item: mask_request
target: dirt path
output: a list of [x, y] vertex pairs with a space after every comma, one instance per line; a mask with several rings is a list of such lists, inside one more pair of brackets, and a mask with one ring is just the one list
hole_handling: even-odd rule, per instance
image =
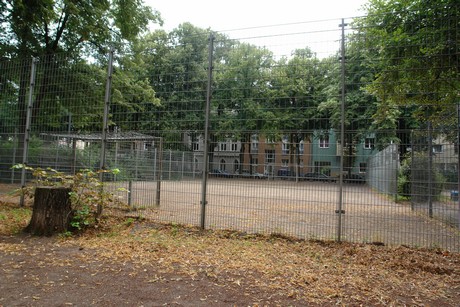
[[81, 236], [42, 238], [14, 233], [18, 221], [24, 228], [30, 215], [27, 210], [5, 205], [0, 203], [0, 218], [4, 225], [0, 229], [0, 306], [214, 306], [334, 306], [338, 305], [395, 306], [456, 306], [460, 298], [460, 254], [439, 250], [419, 250], [402, 247], [392, 248], [385, 246], [317, 241], [312, 242], [283, 237], [278, 235], [264, 236], [228, 231], [204, 231], [194, 228], [129, 219], [104, 218], [98, 226]]
[[126, 262], [113, 261], [99, 257], [98, 250], [59, 244], [55, 239], [45, 238], [33, 238], [24, 236], [11, 238], [0, 237], [1, 250], [0, 255], [1, 272], [0, 287], [0, 306], [146, 306], [236, 306], [267, 305], [298, 306], [307, 305], [304, 300], [286, 297], [279, 297], [268, 291], [249, 289], [243, 291], [237, 284], [228, 284], [204, 273], [198, 276], [190, 276], [170, 271], [154, 264], [142, 265]]

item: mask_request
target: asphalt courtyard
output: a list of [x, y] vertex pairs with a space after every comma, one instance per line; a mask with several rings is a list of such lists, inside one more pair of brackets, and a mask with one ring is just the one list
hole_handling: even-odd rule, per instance
[[[340, 237], [342, 241], [382, 243], [388, 245], [403, 245], [432, 248], [437, 247], [454, 251], [460, 251], [460, 234], [457, 227], [447, 224], [441, 217], [447, 216], [456, 221], [458, 214], [458, 208], [455, 203], [447, 200], [442, 203], [433, 203], [434, 218], [429, 218], [424, 204], [415, 207], [406, 202], [395, 202], [394, 197], [381, 194], [363, 184], [345, 184], [341, 187], [338, 183], [305, 181], [238, 179], [214, 178], [208, 180], [206, 191], [206, 202], [204, 220], [205, 227], [215, 229], [230, 229], [253, 233], [274, 233], [308, 239], [336, 240]], [[132, 191], [130, 195], [126, 192], [119, 192], [119, 195], [130, 202], [132, 208], [137, 209], [129, 213], [158, 220], [191, 225], [201, 225], [203, 209], [201, 204], [203, 197], [202, 180], [182, 180], [180, 181], [164, 181], [159, 185], [155, 182], [144, 181], [116, 184]], [[160, 206], [156, 206], [157, 188], [160, 188]]]

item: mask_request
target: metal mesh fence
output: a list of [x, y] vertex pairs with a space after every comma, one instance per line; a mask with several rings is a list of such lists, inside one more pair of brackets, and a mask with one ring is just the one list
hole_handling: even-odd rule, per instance
[[[415, 45], [381, 41], [377, 26], [374, 31], [364, 30], [361, 18], [353, 20], [331, 20], [237, 30], [215, 33], [187, 24], [165, 36], [147, 35], [135, 54], [112, 54], [103, 60], [60, 54], [24, 60], [18, 59], [0, 62], [1, 80], [0, 99], [0, 178], [3, 183], [26, 183], [31, 175], [10, 168], [19, 162], [75, 174], [80, 169], [119, 168], [120, 174], [106, 176], [107, 186], [124, 199], [134, 213], [149, 218], [210, 228], [230, 228], [248, 232], [277, 233], [309, 239], [326, 239], [436, 247], [460, 251], [458, 188], [458, 154], [456, 105], [441, 102], [453, 89], [429, 75], [408, 74], [406, 59], [414, 70], [421, 70], [419, 54], [409, 52]], [[387, 76], [406, 73], [406, 94]], [[434, 68], [440, 70], [458, 67], [458, 45], [456, 58], [451, 57]], [[400, 50], [392, 57], [377, 48], [383, 45]], [[447, 83], [459, 84], [458, 75], [443, 76]], [[416, 42], [428, 48], [432, 41]], [[458, 28], [450, 29], [458, 40]]]

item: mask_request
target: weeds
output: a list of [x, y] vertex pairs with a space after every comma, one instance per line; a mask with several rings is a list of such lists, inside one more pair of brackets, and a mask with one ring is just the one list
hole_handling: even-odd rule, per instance
[[33, 200], [35, 189], [38, 186], [68, 187], [72, 190], [69, 194], [72, 207], [72, 218], [70, 222], [70, 230], [81, 231], [97, 223], [102, 214], [103, 208], [114, 203], [125, 205], [112, 193], [107, 191], [104, 187], [104, 183], [100, 178], [107, 174], [111, 174], [115, 175], [119, 173], [119, 169], [93, 171], [89, 169], [83, 169], [73, 175], [66, 174], [51, 168], [44, 169], [31, 167], [21, 164], [13, 166], [14, 169], [25, 169], [31, 172], [35, 179], [34, 184], [17, 190], [17, 194], [21, 194]]
[[27, 224], [30, 219], [31, 215], [31, 209], [27, 207], [23, 208], [16, 208], [6, 204], [1, 204], [0, 209], [0, 235], [11, 235], [19, 233]]

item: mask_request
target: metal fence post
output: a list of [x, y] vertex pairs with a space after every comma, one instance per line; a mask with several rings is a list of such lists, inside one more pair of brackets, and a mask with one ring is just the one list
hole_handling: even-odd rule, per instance
[[207, 180], [209, 165], [208, 167], [209, 159], [208, 155], [209, 153], [209, 144], [208, 140], [209, 136], [209, 122], [210, 110], [211, 92], [212, 82], [213, 60], [213, 45], [215, 37], [212, 32], [209, 37], [208, 70], [207, 91], [206, 95], [205, 118], [204, 136], [203, 157], [203, 167], [202, 180], [201, 203], [201, 211], [200, 226], [203, 230], [205, 227], [206, 207], [207, 203], [206, 197], [207, 195]]
[[[104, 103], [104, 108], [103, 123], [101, 139], [101, 148], [99, 170], [106, 170], [106, 149], [107, 145], [108, 123], [109, 110], [110, 104], [111, 92], [113, 69], [113, 56], [114, 52], [112, 49], [109, 53], [106, 85]], [[103, 201], [101, 197], [101, 202], [97, 206], [97, 214], [98, 218], [102, 213]], [[100, 178], [101, 182], [104, 181], [104, 172], [100, 172]], [[101, 189], [103, 189], [103, 185], [101, 185]]]
[[[457, 145], [456, 143], [457, 149], [457, 195], [459, 195], [460, 191], [460, 101], [457, 105]], [[458, 209], [458, 219], [457, 221], [458, 225], [459, 230], [460, 228], [460, 197], [457, 197]], [[460, 98], [460, 93], [458, 95]]]
[[156, 191], [156, 206], [160, 206], [161, 191], [162, 171], [162, 167], [163, 139], [164, 138], [160, 137], [159, 146], [155, 153], [156, 156], [155, 160], [156, 162], [158, 158], [158, 169], [156, 169], [156, 178], [157, 182]]
[[[18, 142], [18, 130], [19, 129], [15, 128], [14, 133], [14, 140], [12, 161], [12, 165], [15, 165], [16, 163], [16, 158]], [[15, 170], [13, 167], [11, 170], [11, 184], [14, 184], [15, 178]]]
[[[111, 93], [112, 80], [113, 70], [113, 58], [114, 52], [112, 49], [109, 53], [107, 73], [106, 87], [105, 92], [104, 107], [103, 124], [101, 140], [101, 146], [100, 165], [100, 169], [106, 169], [106, 160], [105, 162], [106, 156], [107, 139], [108, 129], [108, 120], [110, 103]], [[101, 180], [103, 176], [101, 172]]]
[[341, 144], [340, 161], [339, 187], [339, 193], [336, 213], [337, 215], [337, 241], [340, 242], [342, 238], [342, 215], [344, 214], [343, 205], [343, 178], [344, 160], [344, 156], [345, 128], [345, 27], [346, 25], [343, 18], [340, 26], [342, 30], [341, 41], [341, 127], [340, 140]]
[[413, 178], [414, 178], [413, 173], [415, 154], [414, 134], [414, 132], [415, 131], [411, 130], [410, 138], [411, 144], [411, 154], [410, 152], [411, 157], [410, 174], [410, 178], [411, 184], [409, 193], [410, 195], [411, 211], [413, 211], [415, 210], [415, 206], [413, 194], [414, 189], [413, 186]]
[[433, 178], [432, 174], [433, 170], [433, 144], [432, 129], [432, 125], [430, 120], [427, 124], [428, 124], [428, 213], [430, 218], [434, 217], [433, 216], [433, 187], [433, 183], [436, 184], [436, 182], [433, 182]]
[[[34, 91], [36, 76], [36, 64], [39, 60], [36, 58], [32, 58], [30, 78], [29, 87], [28, 99], [24, 136], [23, 152], [22, 163], [24, 167], [28, 162], [28, 151], [30, 139], [30, 130], [32, 113], [33, 103], [33, 99]], [[21, 187], [24, 188], [26, 179], [26, 170], [23, 166], [21, 174]], [[20, 202], [20, 207], [24, 206], [24, 193], [21, 193]]]

